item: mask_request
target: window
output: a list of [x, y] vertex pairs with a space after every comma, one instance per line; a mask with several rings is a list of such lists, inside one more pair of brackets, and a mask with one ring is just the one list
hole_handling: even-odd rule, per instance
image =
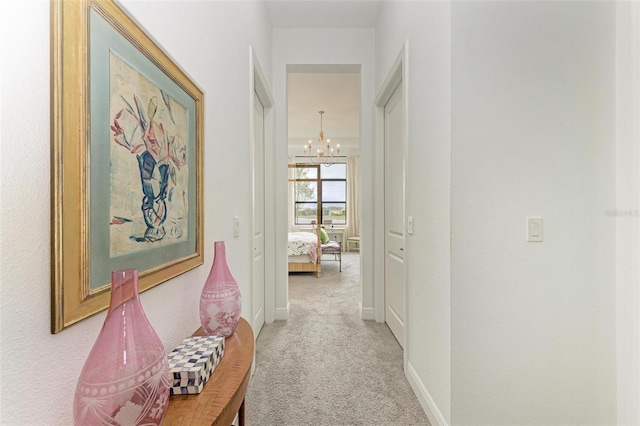
[[[296, 225], [306, 225], [317, 219], [317, 210], [319, 205], [321, 206], [320, 219], [323, 224], [330, 220], [333, 225], [346, 225], [347, 166], [343, 162], [327, 167], [299, 167], [295, 169], [295, 209], [294, 213]], [[322, 187], [318, 188], [317, 176]]]

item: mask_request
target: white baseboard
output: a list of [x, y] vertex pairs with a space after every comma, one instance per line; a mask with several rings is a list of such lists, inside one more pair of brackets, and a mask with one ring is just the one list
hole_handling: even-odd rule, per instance
[[375, 316], [374, 309], [372, 308], [364, 308], [359, 302], [359, 307], [361, 319], [366, 320], [375, 320]]
[[406, 373], [407, 378], [430, 422], [434, 426], [448, 426], [446, 420], [438, 408], [435, 402], [424, 385], [424, 384], [413, 367], [410, 361], [407, 362]]
[[285, 308], [277, 308], [275, 309], [275, 313], [274, 320], [288, 320], [289, 318], [289, 303], [287, 303], [287, 307]]

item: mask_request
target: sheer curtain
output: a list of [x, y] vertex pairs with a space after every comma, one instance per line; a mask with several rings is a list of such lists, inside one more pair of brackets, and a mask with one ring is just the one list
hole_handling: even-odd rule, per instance
[[[288, 206], [287, 210], [288, 218], [288, 232], [292, 232], [295, 220], [294, 215], [294, 187], [295, 183], [290, 180], [295, 178], [295, 168], [288, 168]], [[288, 164], [295, 164], [294, 158], [290, 155], [288, 158]]]
[[347, 159], [347, 226], [345, 238], [360, 235], [359, 226], [359, 205], [358, 201], [359, 171], [359, 156], [349, 156]]

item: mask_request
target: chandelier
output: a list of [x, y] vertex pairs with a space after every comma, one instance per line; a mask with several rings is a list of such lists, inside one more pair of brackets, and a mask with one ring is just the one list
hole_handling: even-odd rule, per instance
[[320, 130], [318, 138], [319, 147], [315, 150], [311, 139], [304, 146], [304, 155], [305, 161], [311, 164], [321, 164], [328, 167], [335, 163], [340, 152], [340, 145], [337, 143], [335, 150], [331, 145], [330, 139], [324, 140], [324, 134], [322, 126], [322, 120], [324, 111], [319, 111], [320, 117]]

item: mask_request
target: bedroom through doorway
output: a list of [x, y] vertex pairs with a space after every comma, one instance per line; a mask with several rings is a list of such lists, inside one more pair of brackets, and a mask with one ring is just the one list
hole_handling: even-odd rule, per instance
[[305, 290], [305, 286], [314, 285], [319, 288], [328, 285], [334, 296], [340, 293], [350, 298], [348, 288], [355, 287], [353, 304], [346, 304], [357, 310], [359, 292], [361, 288], [360, 235], [360, 213], [359, 209], [361, 194], [359, 181], [361, 106], [360, 65], [287, 65], [288, 212], [288, 282], [290, 309], [295, 309], [295, 298], [314, 297], [311, 292]]

